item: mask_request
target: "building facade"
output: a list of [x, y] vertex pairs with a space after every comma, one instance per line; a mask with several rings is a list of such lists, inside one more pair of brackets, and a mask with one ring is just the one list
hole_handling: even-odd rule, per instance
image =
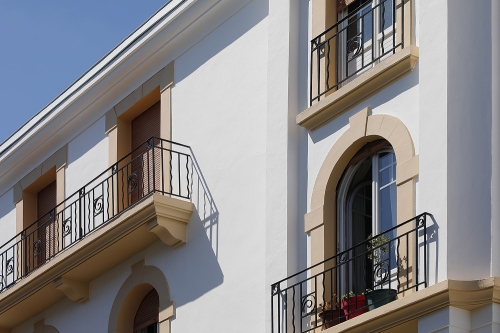
[[454, 0], [172, 0], [0, 145], [0, 324], [0, 332], [261, 332], [500, 332], [500, 184], [500, 2], [493, 0], [470, 1]]

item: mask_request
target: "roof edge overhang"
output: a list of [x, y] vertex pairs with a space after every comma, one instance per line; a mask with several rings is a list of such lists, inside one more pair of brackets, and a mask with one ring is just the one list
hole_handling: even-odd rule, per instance
[[4, 160], [34, 133], [64, 109], [64, 105], [71, 99], [83, 94], [90, 87], [124, 61], [142, 45], [167, 26], [191, 5], [199, 0], [170, 0], [161, 8], [113, 49], [103, 57], [51, 102], [23, 125], [9, 137], [0, 145], [0, 162]]

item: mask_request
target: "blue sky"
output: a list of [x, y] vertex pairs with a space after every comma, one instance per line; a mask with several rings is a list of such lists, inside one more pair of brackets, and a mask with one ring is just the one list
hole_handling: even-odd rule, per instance
[[64, 0], [0, 0], [0, 142], [2, 142], [51, 101], [103, 56], [158, 10], [168, 0], [88, 0], [84, 1]]

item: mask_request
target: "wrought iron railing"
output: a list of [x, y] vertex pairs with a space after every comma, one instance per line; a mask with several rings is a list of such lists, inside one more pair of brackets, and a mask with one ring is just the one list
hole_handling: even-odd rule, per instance
[[428, 241], [427, 231], [429, 214], [424, 213], [395, 227], [385, 231], [330, 258], [271, 285], [271, 304], [272, 332], [285, 333], [308, 332], [318, 329], [328, 328], [381, 306], [407, 294], [427, 287]]
[[52, 258], [109, 222], [114, 218], [154, 192], [190, 200], [193, 192], [193, 175], [199, 172], [193, 160], [192, 153], [189, 146], [158, 138], [152, 137], [63, 201], [20, 233], [0, 247], [0, 293], [40, 267]]
[[404, 19], [405, 13], [404, 0], [376, 0], [363, 4], [356, 10], [349, 14], [311, 41], [310, 80], [310, 103], [318, 101], [329, 92], [341, 87], [359, 74], [370, 68], [376, 63], [393, 54], [404, 47], [405, 35]]

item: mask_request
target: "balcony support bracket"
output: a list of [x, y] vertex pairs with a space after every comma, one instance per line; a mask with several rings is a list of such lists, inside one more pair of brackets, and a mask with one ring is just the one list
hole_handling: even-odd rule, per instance
[[186, 243], [186, 228], [194, 210], [194, 207], [193, 203], [162, 195], [154, 194], [153, 200], [156, 213], [156, 217], [152, 220], [148, 222], [147, 226], [149, 230], [157, 235], [159, 239], [167, 245], [177, 248]]
[[89, 296], [89, 286], [88, 282], [78, 281], [66, 278], [61, 276], [54, 281], [54, 287], [59, 290], [63, 292], [69, 299], [79, 303], [83, 303], [88, 300]]

